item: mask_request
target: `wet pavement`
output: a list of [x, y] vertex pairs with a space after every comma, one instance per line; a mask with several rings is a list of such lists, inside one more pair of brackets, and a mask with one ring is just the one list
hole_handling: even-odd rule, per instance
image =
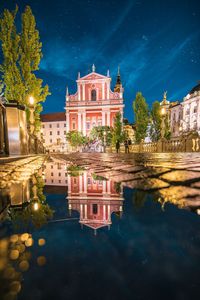
[[121, 184], [125, 187], [133, 188], [150, 192], [153, 192], [160, 196], [160, 200], [163, 204], [167, 202], [171, 202], [180, 206], [190, 207], [198, 210], [200, 206], [200, 153], [165, 153], [126, 154], [122, 154], [76, 153], [65, 155], [61, 154], [52, 156], [55, 158], [61, 159], [70, 164], [74, 164], [82, 167], [90, 172], [107, 179], [109, 179]]
[[55, 299], [59, 300], [74, 299], [98, 300], [102, 299], [129, 300], [135, 299], [146, 300], [183, 300], [198, 299], [200, 278], [200, 236], [199, 232], [200, 222], [200, 160], [197, 154], [129, 154], [86, 154], [77, 153], [65, 155], [59, 154], [52, 155], [47, 160], [45, 156], [30, 157], [8, 163], [0, 166], [0, 300], [44, 300]]

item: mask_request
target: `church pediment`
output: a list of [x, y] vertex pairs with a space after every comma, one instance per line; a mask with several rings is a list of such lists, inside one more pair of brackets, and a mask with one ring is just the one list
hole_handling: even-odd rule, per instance
[[95, 72], [91, 72], [93, 73], [88, 74], [85, 76], [79, 79], [79, 81], [96, 80], [103, 79], [107, 79], [108, 81], [108, 77]]

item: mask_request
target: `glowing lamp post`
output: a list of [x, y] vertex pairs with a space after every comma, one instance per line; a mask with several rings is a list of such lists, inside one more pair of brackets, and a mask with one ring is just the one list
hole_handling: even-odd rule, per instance
[[165, 123], [166, 109], [167, 108], [163, 107], [161, 109], [161, 119], [162, 117], [161, 126], [161, 137], [163, 140], [165, 133]]

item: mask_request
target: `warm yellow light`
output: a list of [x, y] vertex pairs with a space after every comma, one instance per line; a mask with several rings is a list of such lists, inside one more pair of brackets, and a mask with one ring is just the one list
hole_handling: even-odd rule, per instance
[[161, 115], [163, 115], [164, 116], [166, 112], [165, 108], [163, 106], [161, 109]]
[[29, 103], [30, 105], [34, 105], [34, 98], [35, 97], [31, 96], [29, 98]]
[[36, 212], [39, 208], [39, 205], [36, 201], [33, 205], [33, 208]]
[[106, 131], [103, 132], [104, 136], [106, 135]]
[[179, 128], [179, 131], [182, 131], [183, 129], [181, 125]]

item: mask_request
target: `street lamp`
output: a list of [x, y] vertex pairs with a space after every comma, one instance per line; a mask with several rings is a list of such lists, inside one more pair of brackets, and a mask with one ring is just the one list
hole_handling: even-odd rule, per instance
[[106, 131], [103, 132], [104, 144], [104, 154], [106, 151]]
[[161, 137], [163, 140], [165, 133], [165, 123], [166, 109], [167, 108], [163, 107], [161, 109], [161, 119], [162, 117], [161, 126]]

